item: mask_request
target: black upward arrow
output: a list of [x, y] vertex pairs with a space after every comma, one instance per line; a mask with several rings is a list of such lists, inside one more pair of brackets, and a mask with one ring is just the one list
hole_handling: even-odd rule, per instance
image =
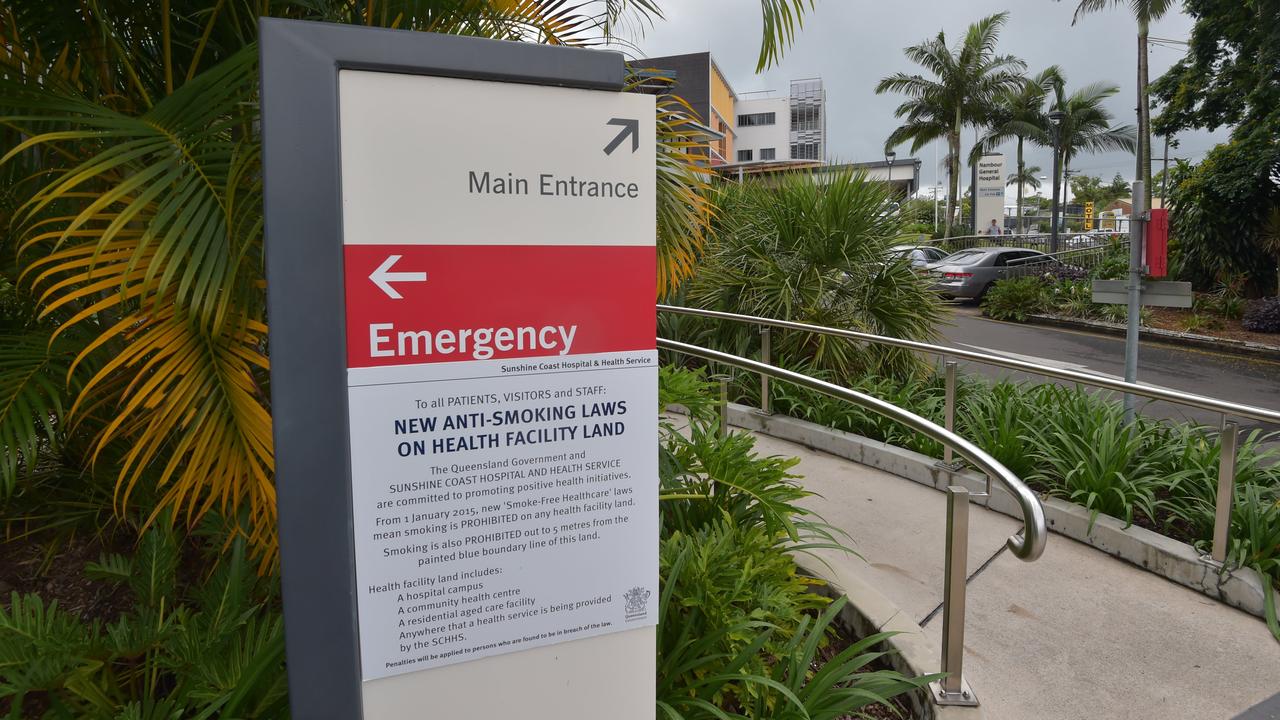
[[606, 155], [611, 155], [629, 134], [632, 140], [632, 150], [633, 154], [639, 148], [639, 119], [612, 118], [605, 124], [622, 126], [622, 130], [618, 134], [603, 150]]

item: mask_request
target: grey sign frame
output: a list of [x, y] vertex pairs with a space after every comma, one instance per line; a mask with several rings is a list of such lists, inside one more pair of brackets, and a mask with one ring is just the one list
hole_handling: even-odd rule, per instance
[[[1185, 308], [1190, 308], [1193, 304], [1192, 286], [1190, 282], [1176, 281], [1157, 281], [1143, 280], [1141, 288], [1140, 301], [1142, 306], [1155, 306]], [[1128, 303], [1128, 280], [1093, 280], [1091, 285], [1092, 299], [1094, 303], [1123, 305]]]
[[363, 717], [353, 531], [346, 347], [338, 72], [348, 69], [617, 91], [624, 88], [625, 66], [621, 53], [387, 29], [265, 18], [259, 22], [266, 258], [275, 470], [291, 716], [303, 720], [330, 718], [345, 720]]

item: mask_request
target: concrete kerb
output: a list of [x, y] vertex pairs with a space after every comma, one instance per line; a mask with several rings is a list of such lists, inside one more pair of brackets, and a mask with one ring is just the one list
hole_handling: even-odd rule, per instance
[[[864, 580], [843, 573], [822, 562], [804, 562], [801, 570], [828, 583], [821, 591], [832, 598], [844, 597], [848, 600], [836, 620], [841, 629], [856, 637], [865, 637], [882, 632], [896, 633], [884, 641], [892, 652], [884, 658], [898, 672], [911, 677], [922, 677], [940, 672], [940, 652], [937, 645], [927, 637], [921, 627], [887, 598]], [[907, 695], [914, 717], [923, 720], [985, 720], [983, 707], [938, 706], [926, 687]]]
[[[1280, 347], [1261, 343], [1148, 327], [1142, 327], [1140, 331], [1140, 339], [1185, 347], [1191, 347], [1240, 356], [1280, 360]], [[1028, 323], [1121, 336], [1125, 335], [1126, 327], [1121, 324], [1043, 314], [1028, 315]]]
[[[1051, 531], [1086, 544], [1193, 590], [1259, 617], [1264, 617], [1265, 592], [1269, 590], [1267, 582], [1251, 569], [1223, 570], [1189, 545], [1137, 526], [1125, 527], [1123, 520], [1100, 514], [1090, 529], [1090, 513], [1080, 505], [1056, 498], [1045, 498], [1043, 502], [1047, 525]], [[730, 424], [796, 443], [896, 475], [941, 491], [948, 485], [961, 484], [976, 492], [985, 491], [986, 476], [972, 471], [949, 472], [939, 467], [937, 459], [871, 439], [782, 415], [764, 415], [756, 409], [732, 403], [729, 409]], [[1001, 485], [993, 484], [990, 497], [974, 502], [1011, 517], [1021, 519], [1021, 512], [1010, 494]], [[1276, 593], [1276, 602], [1280, 607], [1280, 593]]]

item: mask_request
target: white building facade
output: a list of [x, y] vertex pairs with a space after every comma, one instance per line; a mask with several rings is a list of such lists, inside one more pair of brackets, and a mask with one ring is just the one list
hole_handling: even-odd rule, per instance
[[789, 128], [790, 106], [787, 98], [766, 97], [758, 99], [739, 99], [735, 104], [737, 138], [735, 143], [736, 157], [729, 160], [736, 162], [776, 161], [790, 159], [790, 135]]
[[820, 78], [792, 80], [788, 96], [739, 97], [735, 103], [736, 124], [735, 157], [727, 159], [734, 164], [793, 161], [826, 162], [826, 121], [825, 92]]

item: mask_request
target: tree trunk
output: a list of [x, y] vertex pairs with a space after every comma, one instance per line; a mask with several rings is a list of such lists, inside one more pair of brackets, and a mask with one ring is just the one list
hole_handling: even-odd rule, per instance
[[1144, 208], [1151, 208], [1152, 190], [1150, 124], [1149, 77], [1148, 68], [1148, 45], [1149, 25], [1145, 20], [1139, 19], [1138, 54], [1138, 93], [1139, 97], [1138, 128], [1139, 153], [1137, 178], [1144, 181]]
[[1024, 230], [1023, 211], [1022, 207], [1023, 203], [1023, 188], [1024, 172], [1023, 149], [1023, 138], [1019, 135], [1017, 143], [1017, 158], [1016, 162], [1017, 168], [1016, 172], [1017, 190], [1016, 208], [1017, 222], [1016, 226], [1018, 234], [1023, 234]]
[[[969, 196], [970, 196], [970, 203], [971, 216], [970, 220], [971, 234], [975, 236], [979, 234], [979, 228], [978, 219], [976, 213], [977, 208], [976, 197], [977, 169], [978, 160], [975, 160], [971, 152], [969, 163], [970, 165], [971, 184]], [[974, 147], [974, 152], [976, 152], [978, 143], [978, 129], [975, 124], [974, 131], [975, 136]]]
[[947, 211], [945, 221], [945, 232], [944, 237], [951, 238], [953, 227], [954, 211], [958, 197], [958, 160], [960, 149], [960, 138], [957, 130], [948, 134], [948, 143], [950, 156], [948, 163], [948, 184]]

